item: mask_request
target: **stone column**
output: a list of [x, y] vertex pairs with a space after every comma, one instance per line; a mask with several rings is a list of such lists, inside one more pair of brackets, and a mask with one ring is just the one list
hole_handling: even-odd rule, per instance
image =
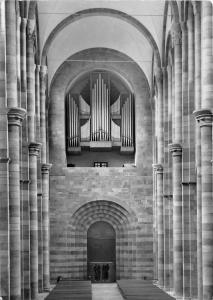
[[[210, 167], [210, 162], [212, 155], [212, 118], [213, 100], [212, 102], [213, 94], [213, 84], [212, 79], [213, 75], [212, 62], [212, 25], [212, 3], [209, 1], [203, 1], [201, 4], [201, 26], [202, 30], [201, 35], [201, 59], [202, 63], [201, 70], [202, 75], [201, 80], [202, 91], [201, 98], [201, 109], [196, 110], [194, 114], [200, 125], [201, 137], [201, 209], [202, 215], [200, 219], [202, 218], [202, 255], [202, 265], [203, 293], [203, 300], [208, 300], [212, 298], [213, 294], [213, 260], [212, 253], [213, 249], [212, 232], [211, 228], [213, 227], [212, 222], [211, 209], [212, 211], [212, 167]], [[199, 16], [197, 16], [195, 20], [197, 26], [196, 31], [198, 36], [200, 32]], [[196, 100], [197, 107], [200, 100]], [[197, 9], [197, 13], [199, 13], [199, 9]], [[198, 51], [200, 45], [198, 43]], [[199, 218], [200, 213], [199, 211], [198, 216]], [[198, 4], [196, 7], [199, 8]], [[199, 93], [200, 91], [195, 90]], [[199, 237], [201, 237], [200, 233]]]
[[[154, 268], [153, 272], [154, 274], [154, 283], [157, 283], [158, 273], [158, 267], [157, 250], [158, 249], [157, 242], [157, 207], [156, 190], [156, 174], [153, 168], [153, 223], [153, 252], [154, 260], [153, 258]], [[154, 154], [153, 161], [155, 161], [155, 156]]]
[[40, 147], [40, 143], [31, 142], [29, 145], [29, 173], [30, 185], [29, 189], [30, 209], [30, 268], [31, 290], [31, 300], [37, 299], [38, 295], [38, 216], [37, 193], [37, 157], [39, 153]]
[[201, 70], [202, 78], [202, 108], [206, 108], [213, 109], [213, 103], [212, 99], [213, 95], [213, 80], [212, 82], [213, 74], [213, 70], [212, 66], [213, 60], [212, 50], [213, 52], [212, 35], [213, 28], [212, 11], [212, 5], [211, 1], [202, 1], [202, 14], [201, 18], [202, 24], [201, 26], [202, 30], [201, 36], [202, 40], [201, 46], [202, 44], [202, 53], [201, 51], [202, 59], [202, 72]]
[[197, 210], [196, 187], [196, 175], [195, 152], [195, 132], [196, 122], [193, 116], [193, 112], [195, 109], [195, 47], [194, 34], [195, 36], [194, 27], [194, 20], [193, 7], [191, 2], [188, 7], [188, 19], [187, 23], [188, 33], [188, 103], [189, 111], [188, 120], [189, 152], [189, 162], [188, 166], [189, 182], [188, 186], [189, 202], [189, 250], [190, 272], [190, 277], [189, 297], [193, 299], [197, 299], [197, 234]]
[[[38, 188], [38, 192], [37, 197], [38, 201], [38, 288], [39, 292], [42, 292], [43, 290], [43, 233], [42, 214], [42, 195], [40, 185], [39, 183]], [[40, 164], [38, 164], [38, 170], [39, 172], [39, 168]]]
[[[43, 289], [43, 247], [42, 226], [42, 186], [41, 165], [41, 152], [37, 160], [37, 170], [38, 190], [38, 244], [39, 244], [38, 248], [39, 254], [38, 258], [39, 262], [39, 270], [38, 268], [39, 276], [39, 291], [40, 293]], [[36, 140], [40, 142], [40, 66], [36, 64], [35, 75], [35, 106], [36, 126]]]
[[[9, 169], [8, 165], [9, 161], [10, 161], [8, 157], [2, 155], [0, 158], [0, 180], [1, 202], [0, 216], [1, 224], [0, 247], [0, 295], [6, 299], [10, 299], [10, 270], [9, 265], [10, 257], [9, 252], [10, 248], [9, 241]], [[6, 117], [2, 114], [0, 114], [0, 123], [7, 124], [4, 119]], [[3, 141], [3, 130], [0, 130], [0, 140]], [[1, 147], [0, 151], [4, 151]], [[0, 145], [3, 146], [3, 144]]]
[[27, 27], [27, 48], [26, 52], [27, 58], [27, 101], [28, 123], [28, 136], [29, 142], [31, 142], [35, 141], [35, 67], [34, 54], [35, 32], [34, 33], [35, 28], [35, 24], [34, 20], [28, 20]]
[[41, 66], [40, 69], [40, 133], [42, 146], [41, 151], [41, 159], [42, 163], [46, 163], [46, 85], [47, 71], [47, 67], [45, 66]]
[[8, 130], [9, 152], [9, 156], [11, 160], [9, 167], [9, 199], [10, 209], [9, 213], [10, 223], [10, 295], [11, 299], [20, 300], [21, 294], [21, 254], [20, 217], [20, 167], [19, 130], [22, 121], [26, 113], [24, 109], [19, 108], [10, 108], [8, 112]]
[[212, 127], [213, 115], [211, 111], [207, 109], [200, 109], [202, 110], [195, 111], [194, 114], [196, 118], [199, 123], [201, 131], [201, 173], [202, 195], [201, 199], [202, 203], [202, 255], [203, 277], [203, 299], [208, 300], [212, 299], [213, 295], [213, 237], [212, 233], [213, 223], [212, 213], [213, 209], [212, 194], [213, 189], [212, 182], [212, 166], [211, 162], [212, 156]]
[[158, 237], [157, 235], [158, 241], [158, 285], [163, 288], [164, 286], [164, 224], [163, 203], [163, 169], [162, 165], [158, 164], [154, 164], [153, 166], [154, 170], [156, 173], [156, 183], [157, 187], [156, 191], [157, 205], [157, 225]]
[[[200, 127], [197, 121], [196, 128], [195, 149], [196, 149], [195, 153], [196, 157], [195, 156], [196, 166], [196, 180], [197, 184], [196, 188], [197, 208], [197, 269], [198, 291], [198, 299], [203, 300], [202, 283], [202, 229], [201, 196], [202, 192], [201, 187], [201, 136]], [[201, 6], [200, 8], [201, 2], [196, 2], [194, 11], [195, 13], [195, 43], [195, 109], [200, 111], [201, 105]]]
[[0, 219], [1, 224], [0, 245], [0, 295], [6, 299], [10, 299], [10, 277], [9, 260], [10, 256], [9, 251], [9, 170], [8, 135], [7, 114], [6, 83], [6, 43], [5, 20], [5, 2], [1, 0], [0, 5], [0, 21], [1, 19], [0, 28], [0, 66], [1, 64], [0, 73], [0, 186], [1, 196]]
[[169, 244], [169, 212], [170, 214], [169, 206], [169, 202], [168, 191], [169, 187], [168, 182], [169, 169], [168, 158], [168, 143], [169, 133], [168, 110], [168, 83], [167, 68], [164, 67], [163, 70], [163, 131], [164, 139], [163, 137], [164, 149], [164, 156], [163, 189], [163, 203], [164, 213], [163, 211], [164, 219], [164, 289], [169, 292], [169, 257], [170, 253]]
[[157, 116], [158, 134], [158, 141], [157, 150], [158, 148], [157, 155], [157, 160], [159, 163], [163, 163], [164, 159], [164, 140], [163, 136], [164, 134], [163, 129], [164, 131], [163, 122], [163, 74], [162, 69], [157, 69], [156, 72], [155, 77], [156, 77], [158, 93], [157, 94], [158, 98], [157, 96]]
[[14, 107], [18, 106], [17, 95], [17, 71], [16, 58], [17, 60], [16, 53], [16, 2], [12, 0], [7, 0], [9, 1], [5, 1], [5, 5], [6, 27], [6, 62], [7, 82], [7, 103], [8, 107]]
[[[23, 218], [22, 222], [23, 222], [22, 226], [23, 236], [23, 247], [22, 251], [23, 253], [22, 257], [23, 263], [22, 261], [23, 269], [23, 299], [30, 299], [31, 295], [30, 290], [30, 224], [29, 201], [29, 162], [28, 139], [28, 121], [26, 117], [23, 122], [22, 129], [22, 169], [21, 173], [22, 179], [22, 186]], [[27, 18], [21, 18], [21, 24], [20, 28], [21, 32], [20, 36], [21, 42], [20, 41], [21, 76], [21, 107], [27, 110], [27, 90], [26, 67], [26, 34]]]
[[20, 35], [21, 17], [16, 17], [16, 46], [17, 50], [16, 52], [17, 60], [16, 58], [17, 68], [17, 88], [18, 102], [18, 106], [21, 106], [21, 81], [20, 64]]
[[49, 290], [50, 286], [50, 282], [49, 271], [50, 273], [49, 266], [49, 172], [52, 165], [50, 164], [43, 164], [42, 167], [42, 211], [43, 231], [43, 286], [44, 290]]
[[179, 23], [174, 23], [172, 27], [172, 33], [174, 48], [174, 59], [175, 75], [174, 73], [175, 87], [174, 93], [175, 99], [174, 120], [175, 124], [174, 133], [174, 138], [173, 140], [178, 143], [182, 143], [182, 37], [181, 28]]
[[183, 258], [182, 225], [182, 189], [181, 185], [182, 181], [182, 147], [178, 144], [173, 143], [169, 145], [170, 152], [172, 153], [173, 163], [173, 250], [173, 262], [174, 272], [173, 270], [174, 278], [174, 296], [178, 299], [182, 299], [183, 295]]
[[36, 120], [36, 140], [40, 141], [40, 66], [38, 65], [36, 65], [35, 74], [35, 102]]
[[[169, 287], [171, 293], [173, 290], [173, 207], [172, 186], [172, 160], [169, 151], [168, 152], [168, 190], [169, 210], [169, 261]], [[172, 91], [172, 67], [170, 64], [167, 66], [168, 86], [168, 144], [172, 143]]]
[[21, 24], [20, 28], [21, 32], [20, 39], [21, 39], [20, 48], [21, 69], [21, 106], [26, 109], [27, 109], [27, 81], [26, 74], [27, 76], [26, 65], [27, 65], [26, 58], [26, 37], [27, 19], [25, 18], [21, 18]]
[[23, 173], [28, 176], [22, 178], [22, 188], [23, 214], [23, 223], [22, 227], [23, 233], [23, 250], [22, 248], [23, 254], [22, 258], [23, 272], [23, 299], [29, 300], [31, 299], [30, 282], [30, 222], [29, 191], [29, 184], [30, 184], [28, 171], [27, 173]]
[[181, 22], [182, 36], [182, 143], [183, 147], [182, 160], [182, 197], [183, 205], [182, 209], [183, 227], [183, 291], [184, 299], [189, 299], [190, 295], [190, 241], [191, 238], [190, 233], [190, 227], [189, 212], [190, 214], [189, 187], [188, 183], [189, 181], [189, 109], [188, 86], [188, 31], [186, 22]]

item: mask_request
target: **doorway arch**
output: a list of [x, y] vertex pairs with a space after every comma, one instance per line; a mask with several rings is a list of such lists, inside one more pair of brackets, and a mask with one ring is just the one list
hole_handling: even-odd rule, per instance
[[87, 232], [87, 251], [88, 273], [88, 277], [94, 282], [114, 282], [116, 277], [115, 275], [116, 269], [116, 264], [115, 266], [116, 258], [116, 234], [114, 229], [112, 225], [107, 222], [103, 221], [97, 221], [90, 226]]

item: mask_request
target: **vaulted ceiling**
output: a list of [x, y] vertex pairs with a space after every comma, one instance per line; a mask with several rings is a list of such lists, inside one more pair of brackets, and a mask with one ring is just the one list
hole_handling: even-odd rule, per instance
[[150, 83], [151, 77], [153, 51], [157, 49], [158, 54], [161, 55], [163, 28], [164, 13], [165, 1], [149, 1], [133, 0], [129, 1], [117, 0], [101, 0], [97, 1], [89, 0], [63, 0], [57, 1], [51, 0], [45, 1], [38, 1], [38, 11], [41, 53], [47, 57], [48, 64], [49, 82], [50, 82], [59, 66], [72, 55], [84, 49], [102, 47], [116, 50], [125, 54], [138, 63]]

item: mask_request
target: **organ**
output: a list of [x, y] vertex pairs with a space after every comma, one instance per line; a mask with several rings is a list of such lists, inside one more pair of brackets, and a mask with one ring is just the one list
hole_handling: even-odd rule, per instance
[[88, 148], [93, 151], [110, 151], [114, 147], [120, 147], [120, 152], [126, 154], [134, 152], [134, 106], [133, 95], [130, 93], [120, 93], [116, 99], [112, 99], [110, 87], [110, 75], [106, 72], [101, 71], [99, 72], [93, 72], [90, 74], [89, 97], [84, 97], [81, 93], [77, 94], [70, 92], [66, 95], [66, 124], [67, 146], [67, 152], [71, 154], [76, 154], [80, 153], [82, 147]]

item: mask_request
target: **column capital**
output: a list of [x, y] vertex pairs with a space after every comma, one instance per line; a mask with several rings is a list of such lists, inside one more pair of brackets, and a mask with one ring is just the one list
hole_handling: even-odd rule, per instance
[[48, 70], [46, 65], [41, 65], [40, 68], [40, 78], [41, 82], [45, 83], [47, 76], [47, 72]]
[[26, 30], [27, 24], [27, 18], [22, 17], [21, 20], [20, 27], [21, 25], [21, 30]]
[[41, 144], [42, 143], [32, 142], [31, 142], [28, 147], [29, 149], [29, 155], [32, 156], [38, 156], [39, 152], [40, 152]]
[[169, 146], [169, 150], [173, 155], [174, 156], [181, 156], [182, 154], [182, 146], [180, 144], [176, 143], [173, 143], [168, 145]]
[[21, 22], [23, 25], [27, 25], [27, 18], [25, 17], [21, 17]]
[[20, 26], [22, 20], [21, 16], [18, 16], [17, 19], [17, 24]]
[[156, 68], [155, 72], [155, 76], [157, 83], [158, 84], [162, 84], [163, 80], [163, 72], [162, 68], [158, 68], [160, 67]]
[[35, 72], [38, 73], [40, 72], [41, 66], [37, 64], [35, 66]]
[[172, 66], [169, 62], [166, 68], [167, 68], [167, 74], [170, 75], [171, 75], [172, 71]]
[[32, 182], [28, 179], [20, 179], [20, 183], [27, 185], [28, 185]]
[[175, 22], [175, 24], [174, 22], [171, 28], [171, 31], [173, 44], [174, 46], [177, 45], [181, 45], [182, 43], [182, 31], [181, 26], [179, 22]]
[[164, 194], [164, 196], [163, 194], [164, 198], [170, 199], [174, 197], [173, 196], [172, 194]]
[[201, 14], [201, 6], [200, 1], [196, 1], [192, 2], [194, 12], [194, 16], [200, 16]]
[[42, 173], [45, 174], [49, 174], [49, 172], [52, 166], [52, 164], [44, 163], [46, 164], [42, 164], [41, 169]]
[[8, 115], [8, 125], [12, 125], [21, 126], [21, 124], [26, 115], [26, 110], [22, 108], [18, 107], [12, 107], [14, 108], [9, 108], [7, 113]]
[[213, 119], [213, 115], [211, 111], [212, 110], [206, 109], [199, 109], [201, 110], [197, 110], [193, 112], [193, 114], [200, 126], [200, 127], [207, 126], [211, 127], [212, 125]]
[[0, 163], [9, 163], [10, 162], [10, 158], [8, 157], [0, 157]]
[[35, 26], [35, 21], [33, 20], [29, 20], [28, 18], [27, 25], [27, 39], [30, 41], [34, 43], [35, 39], [36, 39]]
[[182, 34], [186, 34], [187, 32], [187, 27], [188, 29], [187, 24], [187, 22], [186, 21], [182, 21], [181, 23], [180, 21], [180, 25]]
[[152, 166], [154, 171], [157, 173], [163, 173], [163, 166], [160, 164], [153, 164]]

